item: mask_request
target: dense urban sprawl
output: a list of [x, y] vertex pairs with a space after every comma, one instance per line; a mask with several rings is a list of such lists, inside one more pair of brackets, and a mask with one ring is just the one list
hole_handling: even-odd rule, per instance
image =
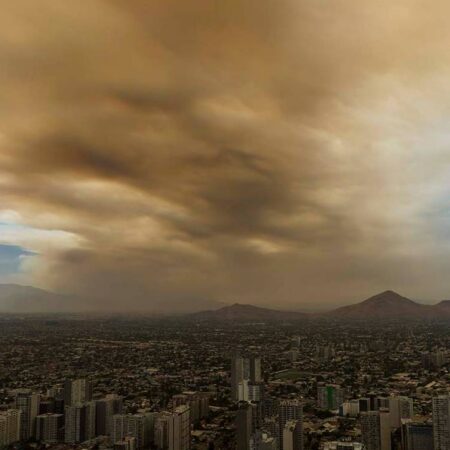
[[177, 318], [115, 317], [3, 316], [0, 320], [0, 446], [20, 448], [71, 448], [133, 450], [151, 449], [172, 450], [199, 449], [278, 450], [450, 450], [449, 331], [447, 323], [415, 321], [352, 321], [326, 320], [266, 323], [248, 322], [208, 322]]

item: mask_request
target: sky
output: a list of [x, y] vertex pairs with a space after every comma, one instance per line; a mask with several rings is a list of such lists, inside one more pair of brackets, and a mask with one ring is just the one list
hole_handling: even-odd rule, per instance
[[447, 1], [389, 0], [372, 1], [324, 0], [95, 0], [71, 2], [19, 0], [0, 2], [0, 282], [26, 284], [87, 298], [100, 309], [189, 310], [236, 302], [298, 310], [322, 309], [357, 301], [388, 288], [428, 303], [450, 297], [450, 62], [448, 18], [450, 7]]

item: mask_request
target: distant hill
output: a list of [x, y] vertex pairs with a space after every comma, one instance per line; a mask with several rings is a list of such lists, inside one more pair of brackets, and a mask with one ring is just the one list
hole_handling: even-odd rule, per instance
[[257, 307], [252, 305], [236, 304], [211, 311], [206, 311], [190, 315], [190, 317], [198, 320], [249, 321], [283, 321], [320, 318], [338, 318], [346, 320], [363, 319], [435, 319], [450, 318], [450, 300], [444, 300], [435, 305], [426, 305], [418, 303], [395, 292], [388, 290], [355, 304], [344, 306], [322, 314], [312, 314], [282, 311]]
[[379, 318], [421, 318], [432, 317], [437, 311], [435, 310], [436, 306], [419, 304], [393, 291], [388, 290], [367, 299], [359, 303], [338, 308], [326, 314], [328, 316], [338, 317], [350, 319]]
[[442, 300], [442, 301], [434, 306], [436, 309], [442, 312], [446, 312], [450, 314], [450, 300]]
[[207, 321], [211, 320], [232, 321], [288, 321], [304, 319], [310, 316], [307, 313], [282, 311], [264, 308], [246, 304], [236, 303], [232, 305], [223, 307], [217, 310], [212, 310], [191, 314], [190, 317], [196, 320]]
[[388, 290], [367, 299], [359, 303], [338, 308], [325, 314], [325, 316], [347, 319], [402, 319], [435, 319], [450, 318], [450, 300], [444, 300], [437, 304], [433, 305], [427, 305], [416, 302], [393, 291]]
[[0, 284], [0, 313], [33, 313], [72, 312], [74, 305], [73, 298], [32, 287], [13, 284]]

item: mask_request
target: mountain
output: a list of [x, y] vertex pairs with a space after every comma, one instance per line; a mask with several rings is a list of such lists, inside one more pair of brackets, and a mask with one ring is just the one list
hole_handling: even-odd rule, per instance
[[236, 303], [232, 305], [223, 307], [217, 310], [212, 310], [191, 314], [189, 317], [196, 320], [205, 321], [214, 321], [218, 320], [223, 321], [283, 321], [301, 320], [307, 318], [308, 314], [297, 312], [282, 311], [264, 308], [246, 304]]
[[[359, 303], [338, 308], [325, 314], [336, 318], [355, 319], [379, 319], [402, 318], [415, 318], [419, 319], [430, 318], [436, 318], [441, 316], [441, 310], [444, 306], [439, 309], [439, 305], [426, 305], [415, 302], [393, 291], [388, 290], [367, 299]], [[448, 313], [450, 313], [450, 304], [448, 307]]]
[[13, 284], [0, 284], [0, 313], [17, 313], [21, 314], [26, 313], [70, 312], [72, 312], [74, 303], [72, 297], [62, 295], [29, 286], [25, 286]]
[[441, 314], [450, 315], [450, 300], [442, 300], [441, 302], [435, 305], [434, 306], [435, 310]]
[[312, 314], [282, 311], [258, 307], [252, 305], [236, 304], [218, 309], [192, 314], [188, 316], [197, 320], [245, 321], [287, 321], [319, 318], [334, 318], [346, 320], [363, 319], [435, 319], [450, 318], [450, 300], [444, 300], [437, 304], [433, 305], [420, 304], [393, 291], [388, 290], [371, 297], [359, 303], [344, 306], [322, 314]]
[[[441, 319], [450, 318], [450, 300], [444, 300], [434, 305], [420, 304], [393, 291], [388, 290], [367, 299], [359, 303], [341, 307], [325, 313], [310, 314], [301, 312], [283, 311], [238, 303], [214, 309], [188, 314], [184, 317], [198, 321], [206, 321], [247, 322], [294, 321], [321, 318], [333, 318], [346, 320], [361, 319]], [[87, 302], [73, 296], [67, 296], [32, 287], [13, 284], [0, 284], [0, 313], [14, 313], [18, 314], [35, 313], [58, 313], [85, 312], [91, 310], [95, 302]]]

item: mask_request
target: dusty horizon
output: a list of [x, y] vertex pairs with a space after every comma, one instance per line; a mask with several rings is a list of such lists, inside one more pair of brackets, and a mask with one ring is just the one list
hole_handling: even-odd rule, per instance
[[184, 310], [186, 306], [237, 302], [283, 309], [322, 310], [359, 301], [388, 288], [427, 303], [450, 297], [449, 193], [450, 147], [448, 120], [450, 108], [450, 55], [446, 44], [450, 37], [447, 21], [450, 5], [439, 0], [431, 8], [420, 1], [372, 2], [265, 0], [257, 2], [192, 0], [187, 2], [168, 0], [122, 2], [95, 0], [79, 5], [43, 0], [38, 9], [28, 0], [2, 3], [0, 26], [0, 283], [18, 283], [92, 299], [99, 309], [116, 308]]
[[[8, 313], [41, 314], [51, 313], [62, 314], [100, 314], [137, 315], [141, 314], [171, 316], [213, 311], [221, 311], [229, 308], [239, 315], [240, 307], [244, 307], [243, 311], [257, 311], [261, 308], [268, 311], [300, 313], [319, 317], [323, 314], [327, 314], [343, 308], [365, 305], [371, 302], [378, 305], [382, 312], [384, 318], [390, 317], [390, 311], [396, 314], [402, 314], [401, 304], [405, 301], [412, 301], [412, 306], [425, 307], [444, 307], [437, 310], [433, 318], [437, 318], [441, 314], [446, 317], [449, 313], [448, 309], [449, 299], [436, 299], [429, 301], [425, 301], [415, 298], [408, 298], [397, 292], [390, 290], [374, 293], [368, 298], [361, 298], [338, 305], [329, 302], [313, 303], [306, 302], [301, 305], [279, 305], [269, 304], [265, 305], [245, 303], [245, 300], [229, 303], [217, 301], [203, 301], [183, 304], [180, 308], [174, 309], [158, 301], [137, 306], [116, 302], [109, 308], [105, 308], [103, 303], [93, 302], [95, 299], [45, 290], [31, 286], [11, 283], [0, 283], [0, 314]], [[389, 297], [394, 302], [389, 306], [384, 304]], [[370, 314], [367, 310], [364, 314]], [[253, 308], [248, 310], [247, 307]]]

